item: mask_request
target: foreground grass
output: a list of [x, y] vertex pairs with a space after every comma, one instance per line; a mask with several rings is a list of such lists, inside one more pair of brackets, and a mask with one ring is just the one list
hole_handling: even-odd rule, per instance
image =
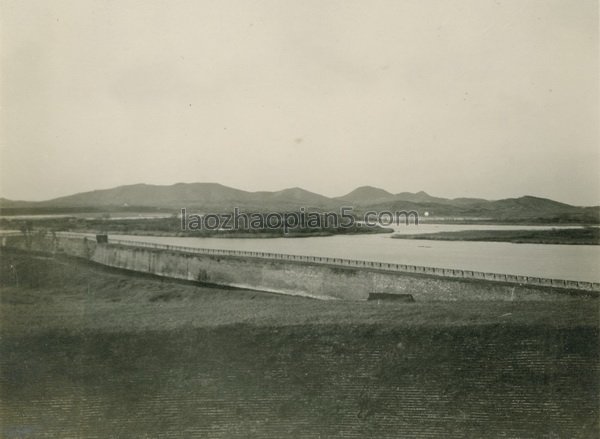
[[535, 230], [470, 230], [451, 232], [442, 232], [422, 234], [399, 234], [392, 236], [395, 239], [415, 239], [432, 240], [455, 241], [479, 241], [502, 242], [548, 244], [592, 245], [600, 245], [600, 228], [594, 227], [587, 227], [583, 228], [563, 229]]
[[487, 437], [598, 437], [599, 354], [598, 301], [579, 300], [557, 303], [464, 302], [460, 303], [358, 303], [314, 300], [230, 289], [209, 288], [143, 276], [134, 276], [90, 265], [5, 252], [0, 259], [0, 314], [2, 335], [0, 350], [1, 437]]

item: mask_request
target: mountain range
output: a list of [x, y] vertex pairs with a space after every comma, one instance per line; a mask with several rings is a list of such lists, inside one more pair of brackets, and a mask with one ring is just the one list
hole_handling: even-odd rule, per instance
[[451, 199], [432, 196], [423, 191], [414, 193], [404, 192], [395, 194], [376, 187], [362, 186], [345, 195], [338, 197], [328, 197], [296, 187], [277, 191], [249, 192], [214, 183], [178, 183], [164, 186], [159, 185], [137, 184], [79, 193], [40, 202], [17, 201], [0, 198], [0, 211], [4, 214], [99, 210], [113, 211], [117, 210], [154, 209], [177, 211], [183, 207], [200, 212], [231, 212], [235, 206], [248, 211], [290, 211], [303, 207], [307, 209], [333, 210], [345, 206], [352, 206], [357, 213], [369, 210], [416, 210], [421, 215], [426, 212], [433, 217], [445, 217], [498, 220], [507, 221], [520, 220], [554, 222], [577, 222], [598, 223], [600, 218], [600, 206], [583, 207], [566, 204], [544, 198], [529, 196], [496, 200], [488, 200], [477, 198], [459, 198]]

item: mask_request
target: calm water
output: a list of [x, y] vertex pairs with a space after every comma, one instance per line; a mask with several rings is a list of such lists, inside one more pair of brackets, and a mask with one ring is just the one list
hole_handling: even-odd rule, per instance
[[[336, 257], [351, 259], [481, 271], [499, 273], [587, 281], [600, 282], [600, 246], [584, 245], [552, 245], [485, 242], [463, 242], [390, 239], [390, 234], [372, 235], [342, 235], [327, 237], [250, 239], [232, 238], [157, 237], [149, 236], [111, 235], [116, 238], [202, 248], [271, 252], [299, 255]], [[418, 226], [400, 227], [397, 233], [428, 233], [433, 232], [484, 229], [518, 229], [549, 228], [540, 226], [511, 226], [422, 224]]]

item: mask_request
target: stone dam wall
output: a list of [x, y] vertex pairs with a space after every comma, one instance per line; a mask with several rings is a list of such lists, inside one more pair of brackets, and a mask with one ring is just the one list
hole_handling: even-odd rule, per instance
[[385, 297], [390, 294], [409, 295], [416, 301], [495, 300], [567, 300], [577, 297], [597, 298], [600, 294], [600, 284], [592, 283], [435, 268], [321, 257], [313, 257], [254, 252], [190, 248], [114, 239], [105, 244], [98, 244], [93, 235], [59, 233], [25, 237], [21, 234], [3, 235], [2, 246], [47, 253], [61, 254], [84, 259], [107, 266], [166, 277], [204, 283], [328, 299], [365, 300], [378, 296]]

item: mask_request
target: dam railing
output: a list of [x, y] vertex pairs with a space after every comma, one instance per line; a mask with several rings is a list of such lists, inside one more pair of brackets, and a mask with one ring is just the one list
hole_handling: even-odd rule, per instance
[[[169, 251], [190, 254], [251, 258], [256, 258], [268, 260], [297, 262], [381, 271], [434, 276], [439, 277], [510, 283], [525, 285], [561, 288], [600, 292], [600, 283], [596, 282], [579, 281], [528, 276], [475, 271], [470, 270], [432, 267], [351, 259], [319, 256], [310, 256], [254, 251], [202, 248], [172, 245], [108, 237], [108, 244]], [[87, 239], [95, 241], [96, 236], [92, 234], [67, 232], [56, 232], [55, 236], [61, 238], [80, 239]], [[0, 236], [24, 236], [19, 232], [0, 232]]]
[[[458, 269], [442, 268], [360, 260], [319, 256], [310, 256], [265, 252], [237, 250], [202, 248], [155, 243], [109, 237], [109, 244], [164, 250], [184, 253], [214, 256], [227, 256], [307, 263], [373, 270], [378, 270], [443, 277], [511, 283], [526, 285], [562, 288], [592, 291], [600, 291], [600, 283], [594, 282], [567, 280], [495, 273]], [[95, 239], [95, 235], [89, 235], [64, 232], [55, 234], [60, 237], [80, 238], [85, 237]]]

